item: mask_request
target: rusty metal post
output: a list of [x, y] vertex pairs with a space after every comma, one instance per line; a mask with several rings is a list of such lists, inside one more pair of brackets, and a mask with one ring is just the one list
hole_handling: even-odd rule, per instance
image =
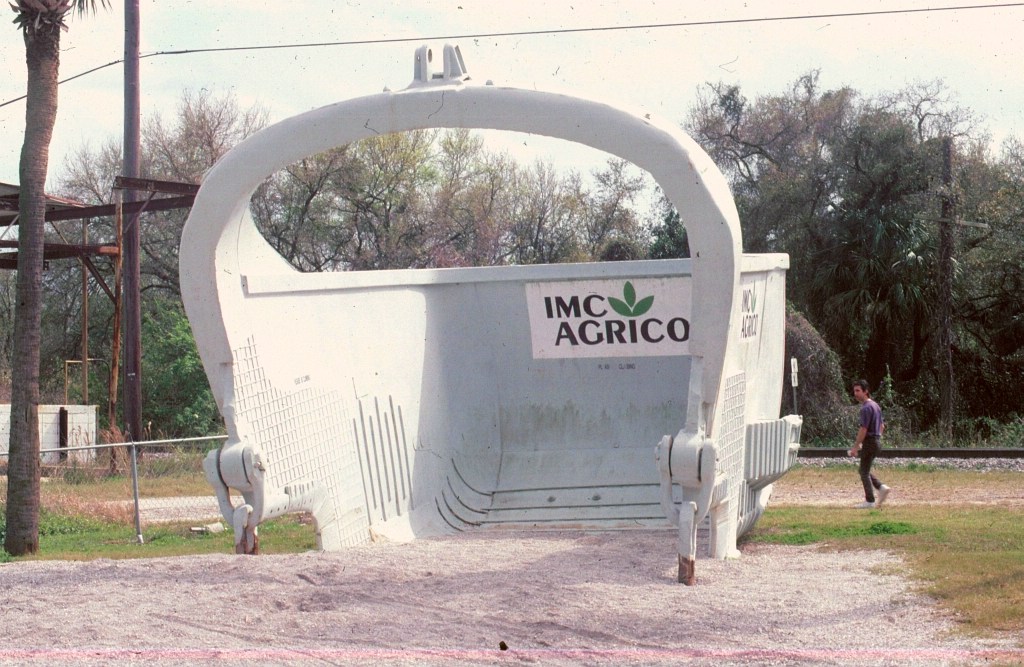
[[[111, 358], [109, 370], [108, 397], [108, 428], [113, 433], [116, 426], [120, 368], [122, 303], [123, 299], [122, 279], [123, 237], [123, 221], [121, 192], [117, 191], [115, 195], [116, 199], [115, 214], [114, 218], [116, 241], [118, 252], [114, 259], [114, 307], [112, 329]], [[118, 470], [116, 448], [110, 448], [110, 472], [116, 474]]]
[[678, 560], [679, 564], [678, 577], [678, 582], [690, 586], [695, 585], [696, 581], [695, 570], [695, 561], [679, 553]]

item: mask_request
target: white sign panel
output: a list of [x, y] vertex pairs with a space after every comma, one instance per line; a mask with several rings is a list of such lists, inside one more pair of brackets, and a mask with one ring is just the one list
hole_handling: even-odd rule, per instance
[[534, 359], [616, 357], [675, 356], [688, 355], [691, 321], [691, 281], [689, 277], [672, 277], [529, 283], [525, 285]]
[[759, 338], [764, 315], [767, 292], [767, 285], [766, 280], [745, 276], [741, 280], [741, 288], [740, 311], [738, 322], [740, 329], [740, 342], [748, 343]]

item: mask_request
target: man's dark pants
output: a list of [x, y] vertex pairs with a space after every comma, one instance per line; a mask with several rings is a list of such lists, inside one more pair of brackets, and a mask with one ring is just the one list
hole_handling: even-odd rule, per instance
[[880, 448], [880, 438], [873, 436], [866, 436], [863, 442], [860, 457], [859, 472], [864, 488], [866, 501], [871, 503], [875, 502], [874, 490], [880, 488], [882, 484], [870, 471], [874, 460]]

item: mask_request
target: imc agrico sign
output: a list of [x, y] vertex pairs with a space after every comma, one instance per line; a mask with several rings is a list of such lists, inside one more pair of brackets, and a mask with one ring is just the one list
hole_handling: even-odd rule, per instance
[[525, 286], [534, 358], [582, 358], [605, 357], [672, 356], [687, 355], [691, 323], [691, 283], [689, 278], [667, 278], [603, 280], [529, 283]]

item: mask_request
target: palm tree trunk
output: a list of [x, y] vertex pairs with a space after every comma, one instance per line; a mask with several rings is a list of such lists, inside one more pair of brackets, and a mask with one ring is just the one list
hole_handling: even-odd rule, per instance
[[39, 397], [40, 329], [41, 321], [45, 194], [49, 147], [57, 111], [57, 88], [59, 61], [59, 30], [34, 31], [24, 31], [28, 72], [26, 112], [26, 128], [20, 164], [19, 239], [12, 377], [12, 393], [5, 550], [14, 556], [38, 552], [40, 471], [40, 447], [38, 413]]

